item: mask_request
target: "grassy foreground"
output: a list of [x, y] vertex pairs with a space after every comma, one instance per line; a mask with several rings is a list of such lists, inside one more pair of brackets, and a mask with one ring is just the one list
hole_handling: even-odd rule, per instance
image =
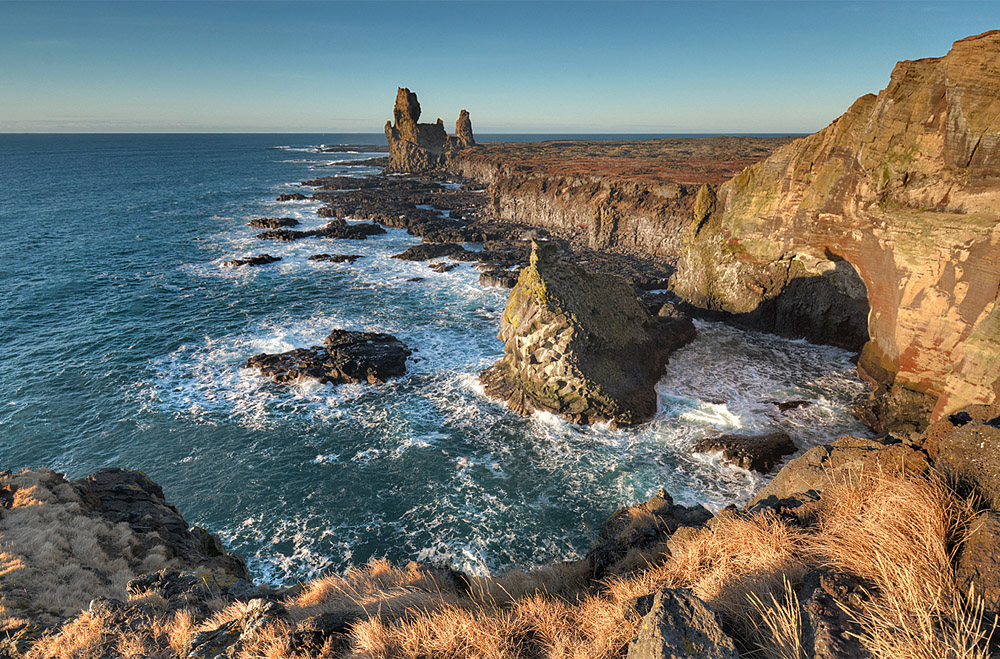
[[[632, 552], [616, 565], [610, 578], [594, 583], [586, 561], [548, 566], [529, 573], [515, 571], [498, 578], [456, 578], [446, 571], [413, 566], [401, 569], [379, 561], [341, 575], [317, 579], [284, 600], [287, 617], [262, 624], [228, 651], [244, 659], [310, 657], [497, 659], [530, 658], [597, 659], [625, 656], [641, 622], [634, 599], [664, 588], [687, 587], [723, 617], [725, 628], [751, 656], [785, 659], [807, 657], [803, 645], [803, 609], [794, 594], [808, 571], [819, 568], [850, 575], [862, 585], [839, 605], [849, 617], [860, 645], [878, 659], [987, 659], [991, 625], [986, 622], [980, 597], [957, 586], [953, 559], [977, 510], [976, 501], [961, 497], [936, 477], [895, 475], [879, 472], [842, 474], [824, 490], [819, 500], [781, 514], [768, 508], [754, 514], [725, 511], [700, 530], [677, 534], [670, 544], [645, 553]], [[32, 643], [27, 656], [87, 659], [114, 656], [162, 658], [188, 656], [197, 633], [215, 630], [246, 616], [249, 604], [216, 600], [198, 607], [179, 607], [157, 592], [148, 592], [130, 599], [149, 613], [137, 625], [115, 619], [113, 612], [86, 611]], [[303, 648], [294, 631], [322, 614], [343, 614], [350, 624], [318, 646]]]

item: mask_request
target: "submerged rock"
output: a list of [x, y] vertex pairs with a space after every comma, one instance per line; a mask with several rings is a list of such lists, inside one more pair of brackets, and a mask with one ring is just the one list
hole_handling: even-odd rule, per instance
[[277, 354], [262, 354], [251, 357], [246, 363], [246, 368], [258, 368], [262, 375], [280, 383], [296, 382], [305, 379], [315, 379], [325, 383], [383, 383], [390, 378], [402, 376], [405, 372], [405, 360], [412, 352], [401, 342], [390, 334], [334, 329], [325, 341], [325, 345], [299, 349]]
[[559, 259], [555, 244], [534, 242], [529, 266], [523, 270], [503, 312], [499, 337], [505, 342], [504, 357], [480, 375], [488, 395], [505, 400], [515, 412], [526, 414], [536, 410], [555, 413], [577, 423], [608, 422], [615, 426], [633, 425], [651, 417], [656, 411], [655, 387], [670, 353], [694, 339], [695, 331], [690, 319], [651, 317], [625, 280], [615, 276], [591, 273], [571, 262]]
[[331, 254], [326, 253], [319, 254], [315, 254], [308, 257], [308, 260], [321, 262], [350, 263], [364, 257], [361, 255]]
[[752, 436], [746, 435], [726, 434], [700, 439], [692, 446], [692, 453], [710, 453], [721, 452], [723, 461], [742, 468], [767, 474], [786, 455], [794, 453], [797, 448], [788, 435], [782, 432], [773, 432], [765, 434]]
[[267, 254], [260, 254], [256, 256], [226, 261], [223, 264], [224, 267], [256, 266], [269, 264], [275, 262], [280, 261], [282, 257], [278, 257]]

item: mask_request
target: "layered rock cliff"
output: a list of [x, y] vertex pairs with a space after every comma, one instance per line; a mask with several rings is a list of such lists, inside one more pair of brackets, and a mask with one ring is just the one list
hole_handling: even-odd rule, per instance
[[517, 412], [549, 411], [579, 423], [606, 421], [614, 425], [630, 425], [650, 418], [656, 411], [655, 385], [671, 352], [694, 339], [695, 330], [689, 319], [677, 316], [651, 317], [625, 281], [617, 276], [591, 273], [573, 263], [559, 258], [556, 245], [534, 243], [530, 260], [511, 293], [501, 321], [500, 338], [505, 342], [504, 357], [480, 376], [488, 394], [503, 399]]
[[970, 404], [995, 400], [1000, 374], [1000, 30], [957, 41], [945, 57], [899, 62], [886, 89], [863, 97], [823, 131], [791, 143], [719, 187], [714, 210], [693, 220], [673, 284], [677, 293], [698, 307], [728, 312], [772, 331], [816, 336], [847, 345], [866, 337], [858, 371], [878, 389], [864, 410], [865, 419], [877, 429], [921, 425]]
[[453, 137], [448, 135], [440, 118], [434, 124], [418, 123], [421, 113], [421, 109], [416, 95], [405, 88], [398, 88], [393, 112], [394, 122], [386, 122], [385, 133], [389, 145], [390, 155], [389, 171], [416, 172], [437, 169], [445, 164], [452, 153], [458, 150], [475, 146], [471, 121], [467, 110], [462, 110], [456, 123], [456, 133]]

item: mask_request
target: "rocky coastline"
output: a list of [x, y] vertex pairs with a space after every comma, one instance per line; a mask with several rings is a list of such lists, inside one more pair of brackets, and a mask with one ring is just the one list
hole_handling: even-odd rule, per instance
[[[506, 356], [482, 376], [487, 389], [519, 411], [549, 410], [578, 422], [638, 423], [656, 410], [651, 390], [670, 352], [694, 337], [688, 313], [712, 313], [736, 324], [855, 349], [874, 394], [859, 412], [878, 438], [844, 437], [794, 458], [741, 510], [678, 506], [667, 491], [617, 512], [599, 528], [589, 554], [577, 561], [485, 578], [415, 562], [402, 569], [379, 563], [286, 589], [254, 583], [243, 562], [209, 532], [190, 525], [142, 472], [106, 469], [75, 482], [47, 469], [0, 474], [0, 657], [540, 657], [791, 656], [812, 659], [930, 656], [997, 657], [1000, 647], [993, 635], [1000, 608], [1000, 336], [998, 332], [1000, 175], [1000, 30], [958, 41], [946, 57], [899, 63], [886, 90], [862, 98], [824, 131], [799, 140], [672, 140], [633, 148], [619, 143], [476, 146], [469, 114], [462, 110], [452, 138], [439, 122], [420, 125], [420, 104], [408, 89], [398, 91], [385, 174], [367, 179], [327, 177], [304, 182], [332, 222], [316, 232], [296, 232], [286, 218], [254, 219], [263, 239], [363, 238], [400, 227], [426, 242], [395, 256], [445, 270], [451, 260], [476, 262], [485, 283], [513, 287], [501, 330]], [[249, 358], [248, 365], [281, 383], [308, 377], [322, 381], [379, 383], [403, 373], [409, 350], [390, 335], [334, 330], [323, 346]], [[745, 467], [767, 471], [789, 452], [787, 437], [725, 435], [700, 446]], [[263, 254], [224, 265], [265, 265], [278, 259]], [[656, 160], [661, 170], [621, 168], [644, 158]], [[311, 258], [353, 262], [356, 256], [323, 254]]]

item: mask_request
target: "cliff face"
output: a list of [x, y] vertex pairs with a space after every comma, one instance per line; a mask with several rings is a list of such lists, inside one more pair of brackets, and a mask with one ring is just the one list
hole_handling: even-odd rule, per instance
[[682, 229], [689, 221], [701, 187], [720, 184], [788, 140], [771, 138], [660, 139], [641, 142], [575, 142], [571, 141], [485, 145], [474, 151], [465, 151], [448, 163], [449, 170], [488, 186], [494, 213], [504, 220], [547, 227], [579, 236], [591, 248], [632, 252], [673, 260], [681, 248]]
[[394, 122], [386, 122], [385, 131], [390, 151], [389, 171], [412, 172], [432, 170], [443, 166], [452, 152], [475, 145], [469, 112], [462, 110], [456, 123], [456, 137], [449, 137], [440, 118], [435, 124], [418, 123], [422, 111], [416, 95], [405, 88], [398, 88], [393, 114]]
[[878, 389], [865, 409], [866, 420], [877, 428], [926, 423], [970, 404], [993, 401], [1000, 378], [1000, 30], [958, 41], [945, 57], [900, 62], [883, 92], [863, 97], [826, 129], [783, 147], [718, 188], [715, 210], [692, 221], [673, 285], [677, 293], [697, 306], [733, 313], [778, 330], [794, 328], [849, 337], [849, 344], [868, 326], [858, 371]]
[[614, 425], [631, 425], [649, 418], [656, 412], [655, 386], [670, 353], [693, 339], [695, 331], [690, 319], [679, 317], [651, 317], [623, 278], [588, 272], [575, 264], [558, 258], [556, 245], [534, 243], [529, 266], [523, 270], [502, 315], [500, 337], [505, 343], [504, 357], [480, 376], [488, 395], [504, 399], [516, 412], [549, 411], [578, 423], [606, 421]]

